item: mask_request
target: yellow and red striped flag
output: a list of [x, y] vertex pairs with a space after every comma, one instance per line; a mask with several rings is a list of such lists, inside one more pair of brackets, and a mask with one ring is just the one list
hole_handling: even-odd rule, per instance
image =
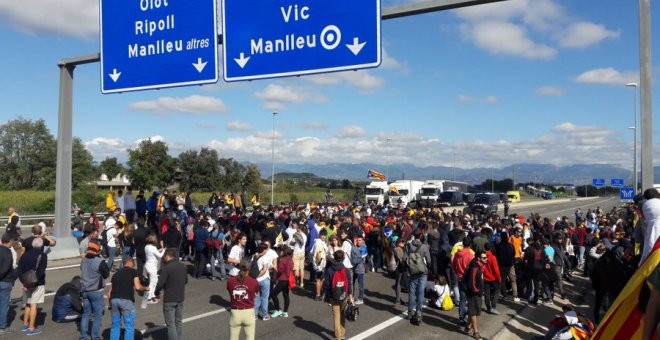
[[374, 170], [369, 170], [368, 173], [367, 178], [373, 178], [380, 181], [384, 181], [386, 180], [385, 175]]
[[660, 261], [660, 242], [656, 241], [655, 245], [652, 251], [628, 282], [612, 305], [592, 336], [590, 340], [629, 339], [641, 339], [643, 330], [643, 314], [639, 311], [638, 306], [640, 292], [643, 286], [647, 284], [647, 279], [653, 272]]

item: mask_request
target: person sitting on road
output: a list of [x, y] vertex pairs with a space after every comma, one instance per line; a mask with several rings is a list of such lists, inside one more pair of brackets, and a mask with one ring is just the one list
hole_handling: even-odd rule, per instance
[[57, 291], [53, 302], [52, 313], [52, 320], [57, 323], [66, 323], [79, 320], [82, 316], [83, 308], [81, 297], [82, 291], [82, 278], [79, 276], [74, 276], [71, 281], [63, 284]]

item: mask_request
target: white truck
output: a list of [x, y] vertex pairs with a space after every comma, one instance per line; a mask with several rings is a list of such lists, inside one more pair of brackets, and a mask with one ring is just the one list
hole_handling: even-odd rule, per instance
[[420, 201], [423, 205], [427, 207], [431, 207], [435, 205], [440, 195], [444, 190], [444, 180], [428, 180], [424, 182], [421, 188], [420, 195]]
[[417, 202], [420, 198], [420, 192], [422, 187], [424, 183], [423, 181], [409, 180], [398, 180], [390, 184], [390, 188], [394, 187], [398, 190], [395, 191], [390, 189], [388, 194], [390, 203], [391, 204], [400, 208], [404, 208], [408, 206], [411, 202]]
[[371, 181], [365, 188], [365, 202], [370, 205], [371, 203], [383, 205], [387, 198], [388, 187], [388, 183], [385, 181]]

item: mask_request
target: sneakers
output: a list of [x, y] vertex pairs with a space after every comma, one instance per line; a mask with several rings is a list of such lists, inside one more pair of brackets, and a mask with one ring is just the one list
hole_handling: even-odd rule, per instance
[[262, 321], [267, 321], [271, 319], [271, 317], [269, 316], [264, 316], [266, 317], [262, 317]]
[[355, 300], [355, 305], [360, 305], [364, 303], [362, 299], [359, 299]]
[[37, 335], [42, 333], [42, 328], [38, 327], [33, 330], [29, 330], [25, 333], [29, 336]]
[[288, 318], [288, 313], [286, 312], [282, 312], [281, 317], [286, 318]]
[[148, 300], [148, 302], [146, 303], [151, 304], [157, 304], [159, 301], [159, 299], [155, 298]]
[[0, 335], [2, 335], [9, 334], [13, 332], [13, 330], [9, 328], [4, 328], [6, 329], [0, 329]]
[[491, 308], [489, 311], [490, 314], [498, 315], [500, 314], [495, 308]]
[[26, 332], [29, 331], [29, 327], [27, 325], [23, 325], [21, 329], [22, 332]]
[[514, 297], [513, 300], [515, 302], [520, 302], [520, 299], [518, 297]]
[[276, 311], [272, 312], [270, 316], [273, 318], [275, 318], [280, 316], [284, 313], [283, 312], [279, 310], [274, 310]]

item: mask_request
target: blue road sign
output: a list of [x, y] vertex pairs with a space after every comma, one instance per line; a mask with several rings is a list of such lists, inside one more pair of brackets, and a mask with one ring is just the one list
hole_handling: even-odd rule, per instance
[[223, 46], [224, 80], [229, 81], [246, 80], [358, 69], [379, 66], [381, 61], [381, 22], [380, 0], [343, 0], [321, 1], [265, 0], [223, 0]]
[[604, 187], [605, 185], [605, 179], [603, 178], [593, 178], [593, 186], [596, 187]]
[[634, 188], [622, 187], [620, 190], [620, 200], [623, 201], [633, 201], [635, 195], [635, 191]]
[[611, 183], [611, 187], [623, 187], [624, 185], [624, 179], [612, 178], [610, 182]]
[[215, 0], [101, 0], [100, 10], [101, 62], [101, 93], [110, 93], [210, 83], [215, 83], [218, 79], [216, 5]]

